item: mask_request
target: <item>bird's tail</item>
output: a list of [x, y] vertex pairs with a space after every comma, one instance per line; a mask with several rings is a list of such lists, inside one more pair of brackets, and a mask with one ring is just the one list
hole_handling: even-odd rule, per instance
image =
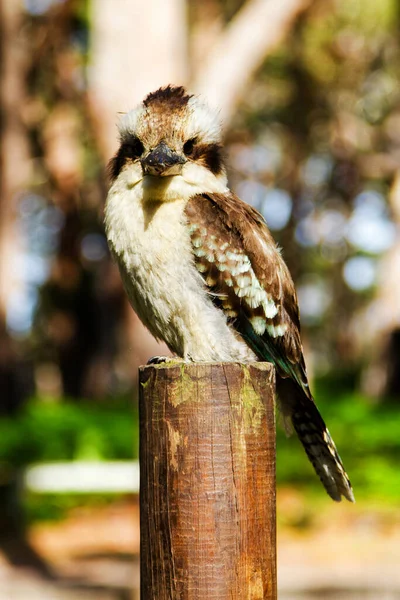
[[[293, 385], [290, 402], [290, 415], [293, 426], [316, 472], [330, 497], [336, 501], [341, 501], [342, 495], [351, 502], [355, 501], [351, 484], [333, 440], [314, 402], [297, 386]], [[281, 398], [281, 404], [287, 406], [286, 398]]]

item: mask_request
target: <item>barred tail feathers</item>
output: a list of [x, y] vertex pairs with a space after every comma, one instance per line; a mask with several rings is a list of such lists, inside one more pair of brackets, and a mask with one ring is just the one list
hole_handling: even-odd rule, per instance
[[294, 381], [290, 378], [284, 378], [277, 376], [277, 391], [278, 407], [284, 422], [286, 431], [290, 434], [294, 427], [311, 463], [330, 497], [336, 501], [341, 501], [342, 495], [351, 502], [355, 502], [351, 484], [333, 440], [317, 407], [314, 402], [310, 393], [307, 394], [308, 388], [304, 390]]
[[291, 419], [295, 430], [306, 452], [308, 457], [327, 492], [334, 501], [341, 501], [342, 495], [351, 502], [355, 502], [354, 496], [351, 484], [332, 438], [315, 404], [304, 395], [304, 399], [300, 404], [296, 403]]

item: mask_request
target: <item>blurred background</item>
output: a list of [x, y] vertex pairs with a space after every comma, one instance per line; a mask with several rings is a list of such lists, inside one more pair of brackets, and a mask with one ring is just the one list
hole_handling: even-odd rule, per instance
[[127, 303], [116, 267], [110, 260], [102, 224], [107, 185], [106, 164], [117, 148], [116, 119], [161, 84], [183, 84], [218, 107], [225, 132], [230, 183], [235, 192], [262, 212], [282, 249], [298, 288], [306, 356], [317, 400], [352, 480], [358, 504], [333, 504], [325, 494], [297, 442], [278, 431], [278, 533], [280, 598], [400, 598], [400, 256], [400, 4], [393, 0], [167, 0], [0, 0], [0, 156], [0, 597], [7, 599], [137, 599], [138, 571], [137, 444], [137, 368], [153, 355], [166, 353], [143, 328]]

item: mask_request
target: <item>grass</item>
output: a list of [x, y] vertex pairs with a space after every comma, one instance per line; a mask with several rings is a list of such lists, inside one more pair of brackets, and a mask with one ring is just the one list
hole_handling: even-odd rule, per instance
[[138, 458], [138, 416], [136, 407], [129, 403], [121, 401], [110, 404], [87, 402], [71, 402], [67, 400], [55, 403], [44, 402], [39, 399], [32, 399], [17, 416], [0, 419], [0, 461], [15, 467], [23, 466], [30, 463], [63, 460], [105, 460]]

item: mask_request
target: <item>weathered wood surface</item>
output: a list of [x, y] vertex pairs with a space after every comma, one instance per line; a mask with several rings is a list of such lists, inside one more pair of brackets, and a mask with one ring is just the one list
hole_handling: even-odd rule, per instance
[[141, 600], [276, 600], [275, 456], [274, 369], [269, 363], [245, 365], [226, 363], [222, 364], [172, 364], [142, 367], [140, 373], [141, 554]]

